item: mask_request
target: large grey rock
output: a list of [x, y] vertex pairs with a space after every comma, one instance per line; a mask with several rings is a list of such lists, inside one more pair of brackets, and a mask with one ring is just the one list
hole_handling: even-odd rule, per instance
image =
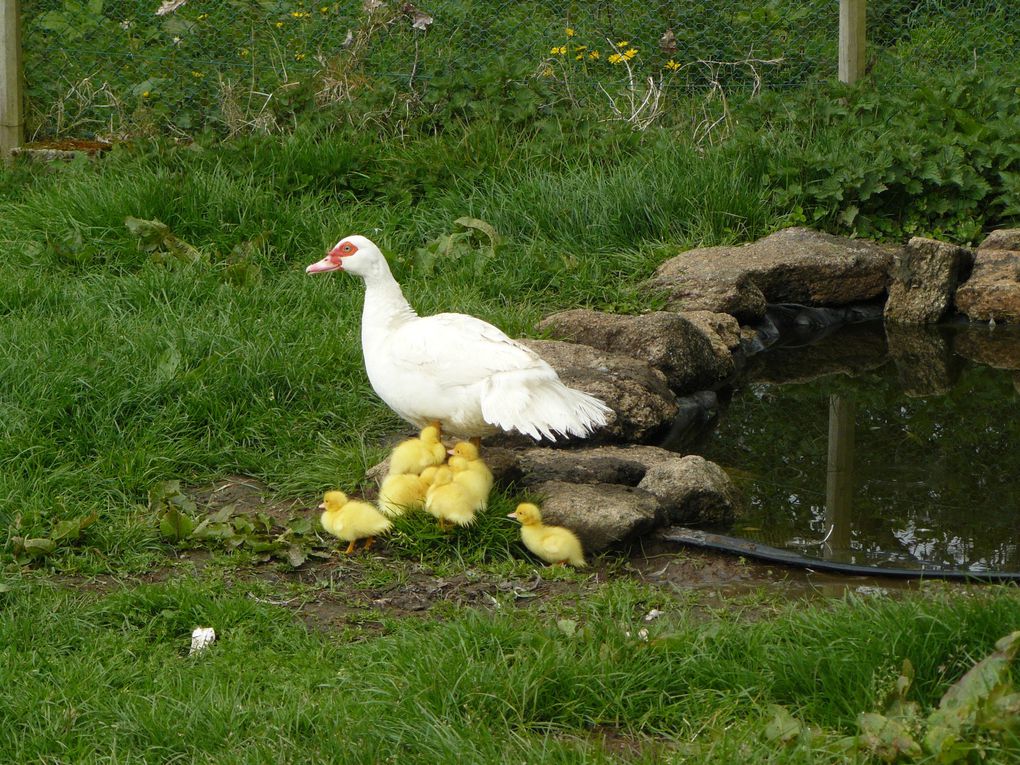
[[683, 311], [679, 314], [698, 327], [713, 344], [731, 351], [741, 346], [742, 334], [740, 323], [730, 314], [702, 310]]
[[626, 355], [599, 350], [586, 345], [549, 340], [524, 340], [524, 344], [533, 349], [553, 367], [566, 385], [596, 396], [614, 410], [608, 425], [592, 434], [587, 441], [594, 442], [616, 441], [637, 442], [650, 438], [666, 430], [678, 412], [676, 397], [670, 389], [665, 376], [642, 361]]
[[900, 384], [906, 395], [914, 397], [942, 396], [950, 391], [958, 374], [958, 364], [947, 339], [935, 325], [908, 324], [889, 322], [884, 325], [889, 354], [896, 366]]
[[1020, 251], [979, 247], [971, 276], [957, 291], [955, 298], [956, 307], [972, 320], [987, 321], [993, 318], [997, 321], [1020, 322]]
[[705, 523], [729, 523], [739, 514], [741, 507], [740, 495], [732, 481], [722, 468], [698, 455], [689, 455], [674, 461], [663, 461], [649, 467], [638, 486], [658, 498], [666, 514], [666, 522], [676, 524]]
[[538, 324], [539, 329], [550, 332], [557, 338], [639, 358], [664, 373], [671, 388], [679, 392], [688, 392], [708, 387], [729, 378], [735, 370], [734, 360], [727, 343], [739, 338], [739, 326], [731, 316], [714, 322], [706, 316], [707, 312], [697, 312], [694, 322], [685, 314], [673, 312], [657, 312], [636, 316], [620, 315], [584, 309], [576, 309], [553, 314]]
[[1020, 251], [1020, 228], [1013, 228], [1009, 229], [999, 229], [992, 232], [980, 243], [978, 249], [1005, 250]]
[[813, 305], [838, 305], [867, 301], [885, 292], [892, 256], [899, 248], [824, 234], [805, 228], [796, 227], [783, 230], [748, 245], [698, 248], [681, 254], [663, 263], [648, 283], [651, 287], [666, 290], [669, 308], [687, 310], [705, 310], [732, 314], [743, 322], [762, 318], [767, 302], [789, 302]]
[[525, 486], [544, 485], [550, 482], [595, 485], [618, 484], [640, 488], [657, 497], [667, 521], [672, 523], [725, 522], [732, 520], [741, 508], [740, 496], [728, 475], [719, 466], [696, 455], [683, 456], [657, 447], [647, 446], [617, 447], [607, 446], [581, 449], [532, 448], [521, 452], [518, 461], [521, 473], [520, 483]]
[[974, 254], [968, 249], [932, 239], [913, 237], [901, 252], [894, 256], [888, 298], [885, 305], [884, 318], [888, 322], [923, 324], [938, 322], [950, 307], [961, 268], [970, 264]]
[[581, 540], [586, 554], [596, 553], [615, 543], [637, 536], [662, 525], [664, 514], [658, 499], [653, 495], [640, 489], [612, 484], [578, 484], [559, 481], [550, 481], [532, 486], [531, 491], [541, 502], [543, 521], [553, 525], [562, 525], [574, 531]]
[[661, 463], [680, 459], [679, 455], [657, 447], [656, 446], [601, 446], [588, 448], [560, 449], [536, 447], [519, 451], [518, 464], [521, 475], [520, 482], [525, 485], [555, 481], [575, 483], [610, 483], [637, 486], [644, 477], [650, 467]]

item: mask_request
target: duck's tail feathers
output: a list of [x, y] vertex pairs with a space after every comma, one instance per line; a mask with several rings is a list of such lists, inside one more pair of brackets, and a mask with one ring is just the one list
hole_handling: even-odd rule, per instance
[[537, 375], [532, 369], [525, 372], [504, 372], [491, 377], [482, 399], [482, 415], [487, 422], [505, 431], [516, 430], [537, 440], [544, 438], [555, 441], [558, 436], [572, 436], [585, 437], [595, 430], [606, 425], [613, 410], [598, 398], [564, 385], [554, 373]]

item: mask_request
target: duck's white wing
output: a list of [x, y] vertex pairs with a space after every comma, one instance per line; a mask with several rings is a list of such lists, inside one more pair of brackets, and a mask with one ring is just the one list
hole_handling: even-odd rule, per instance
[[391, 362], [405, 373], [427, 375], [445, 387], [465, 389], [465, 395], [477, 395], [483, 420], [506, 431], [517, 430], [534, 438], [545, 437], [555, 439], [555, 434], [584, 435], [606, 423], [609, 408], [596, 398], [565, 386], [551, 366], [536, 353], [490, 324], [471, 316], [447, 313], [417, 319], [404, 325], [394, 332], [390, 339]]
[[512, 339], [496, 327], [480, 319], [464, 314], [445, 313], [416, 319], [398, 328], [390, 338], [392, 361], [409, 372], [439, 377], [447, 384], [467, 386], [480, 382], [500, 372], [531, 370], [555, 374], [551, 367], [532, 350]]

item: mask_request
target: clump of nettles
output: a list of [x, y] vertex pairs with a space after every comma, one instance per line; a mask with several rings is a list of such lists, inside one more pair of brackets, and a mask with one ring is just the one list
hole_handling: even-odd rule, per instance
[[[839, 741], [841, 747], [848, 751], [865, 752], [885, 762], [910, 762], [930, 758], [943, 765], [960, 762], [986, 759], [990, 750], [994, 751], [1005, 736], [1016, 736], [1020, 731], [1020, 693], [1015, 690], [1010, 675], [1010, 668], [1020, 647], [1020, 631], [1016, 631], [998, 641], [993, 652], [973, 666], [965, 675], [945, 692], [937, 708], [925, 716], [919, 703], [909, 699], [914, 679], [914, 668], [909, 660], [904, 660], [902, 669], [884, 703], [882, 712], [866, 712], [858, 716], [859, 734]], [[789, 744], [810, 738], [814, 732], [783, 708], [773, 707], [773, 718], [766, 729], [766, 735], [773, 741]]]

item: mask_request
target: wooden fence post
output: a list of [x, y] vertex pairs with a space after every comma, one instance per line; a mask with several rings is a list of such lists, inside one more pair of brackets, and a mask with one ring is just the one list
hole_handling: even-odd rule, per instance
[[19, 0], [0, 0], [0, 159], [7, 159], [11, 150], [22, 144], [24, 128], [20, 32]]
[[840, 0], [838, 75], [841, 82], [853, 84], [864, 74], [865, 62], [866, 18], [866, 0]]

